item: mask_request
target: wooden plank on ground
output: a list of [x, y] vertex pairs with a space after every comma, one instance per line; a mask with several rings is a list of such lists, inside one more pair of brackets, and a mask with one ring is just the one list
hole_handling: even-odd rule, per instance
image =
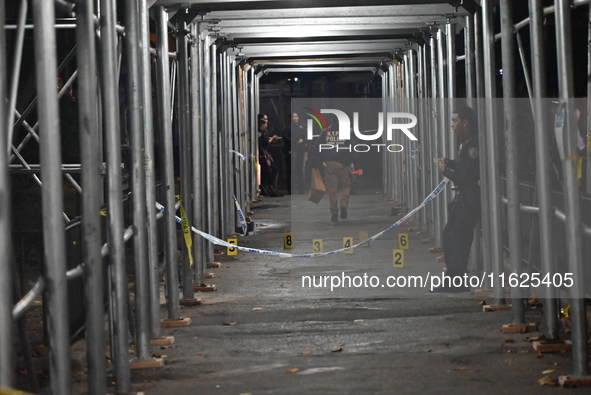
[[536, 341], [532, 342], [532, 346], [535, 351], [542, 353], [550, 353], [568, 351], [572, 350], [572, 345], [571, 341], [567, 340], [563, 342]]
[[165, 328], [172, 327], [185, 327], [190, 326], [191, 322], [191, 318], [186, 317], [188, 318], [181, 318], [177, 320], [161, 320], [161, 327]]
[[155, 346], [165, 346], [173, 344], [175, 340], [174, 336], [167, 336], [159, 338], [154, 338], [150, 340], [150, 345]]

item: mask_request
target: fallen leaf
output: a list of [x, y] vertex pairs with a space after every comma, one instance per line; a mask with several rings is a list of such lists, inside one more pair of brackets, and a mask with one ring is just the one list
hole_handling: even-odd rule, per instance
[[550, 376], [546, 376], [538, 380], [538, 384], [542, 386], [556, 386], [558, 385], [558, 381], [557, 380], [553, 380]]
[[481, 305], [487, 305], [487, 303], [484, 299], [483, 301], [479, 302], [479, 305], [483, 306]]
[[469, 370], [465, 367], [458, 367], [456, 368], [452, 369], [455, 371], [465, 371]]
[[515, 343], [515, 340], [510, 338], [508, 339], [507, 339], [503, 342], [508, 343]]
[[547, 370], [541, 373], [545, 375], [548, 374], [554, 373], [557, 371], [553, 369], [548, 369], [550, 370]]
[[288, 368], [290, 369], [286, 369], [285, 372], [287, 374], [296, 373], [301, 370], [298, 368]]
[[528, 337], [525, 340], [525, 341], [530, 342], [543, 340], [544, 338], [543, 334], [538, 336]]
[[303, 355], [307, 355], [311, 354], [311, 351], [307, 350], [303, 351], [301, 351], [300, 354]]
[[256, 307], [252, 309], [254, 311], [259, 310], [263, 310], [263, 308], [261, 307]]
[[228, 322], [223, 322], [223, 325], [230, 326], [234, 326], [238, 324], [237, 322], [232, 322], [226, 323]]
[[358, 319], [354, 320], [354, 322], [363, 322], [366, 320], [362, 319]]
[[544, 357], [543, 353], [539, 352], [537, 354], [537, 358], [543, 358]]
[[332, 349], [331, 352], [339, 352], [343, 351], [343, 348], [342, 347], [338, 347], [340, 348]]
[[529, 353], [529, 350], [527, 349], [520, 349], [519, 348], [518, 353], [521, 354]]

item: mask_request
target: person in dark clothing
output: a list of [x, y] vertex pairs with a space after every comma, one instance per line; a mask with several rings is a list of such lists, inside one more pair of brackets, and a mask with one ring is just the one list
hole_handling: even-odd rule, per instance
[[[311, 167], [318, 169], [324, 174], [324, 182], [329, 198], [329, 206], [331, 214], [331, 222], [338, 222], [339, 204], [340, 203], [340, 218], [345, 220], [348, 216], [348, 211], [349, 197], [351, 189], [351, 171], [354, 167], [354, 156], [351, 145], [345, 144], [345, 141], [339, 139], [339, 131], [332, 127], [322, 131], [312, 149], [311, 156]], [[339, 190], [341, 194], [339, 203], [338, 195]]]
[[479, 155], [476, 114], [472, 108], [465, 106], [453, 112], [451, 126], [457, 136], [460, 143], [459, 152], [456, 159], [440, 158], [437, 163], [442, 174], [453, 182], [457, 193], [449, 205], [449, 217], [443, 232], [443, 240], [444, 256], [447, 269], [447, 274], [452, 280], [434, 291], [439, 292], [467, 292], [471, 290], [463, 281], [461, 286], [453, 286], [453, 277], [464, 277], [467, 271], [471, 246], [473, 239], [474, 229], [480, 216]]
[[259, 114], [258, 123], [258, 128], [259, 136], [258, 140], [259, 146], [259, 161], [261, 168], [261, 193], [266, 196], [276, 197], [283, 196], [276, 189], [279, 170], [272, 156], [269, 152], [270, 145], [278, 139], [278, 135], [269, 136], [267, 129], [268, 122], [263, 114]]
[[[305, 163], [307, 159], [307, 148], [306, 131], [304, 127], [299, 121], [299, 114], [294, 112], [291, 116], [291, 124], [283, 132], [284, 142], [285, 140], [284, 152], [286, 159], [286, 168], [287, 183], [291, 192], [291, 185], [292, 181], [300, 194], [304, 194], [306, 189], [305, 182]], [[292, 178], [293, 171], [293, 180]]]

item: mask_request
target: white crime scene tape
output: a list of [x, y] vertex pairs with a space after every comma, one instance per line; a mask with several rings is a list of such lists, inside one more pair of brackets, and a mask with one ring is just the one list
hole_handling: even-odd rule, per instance
[[233, 196], [239, 219], [241, 224], [241, 228], [244, 236], [247, 234], [247, 226], [248, 228], [243, 212], [235, 195]]
[[239, 152], [234, 150], [229, 150], [229, 152], [233, 153], [240, 157], [243, 161], [246, 161], [247, 157]]
[[[302, 254], [294, 254], [263, 250], [250, 248], [237, 245], [231, 244], [226, 241], [199, 230], [191, 225], [191, 230], [214, 244], [236, 249], [247, 252], [269, 255], [285, 258], [312, 258], [340, 253], [353, 249], [376, 240], [384, 234], [400, 225], [433, 200], [441, 193], [449, 181], [449, 178], [444, 178], [437, 186], [423, 201], [420, 205], [416, 207], [396, 222], [384, 230], [357, 244], [344, 248], [322, 253]], [[156, 206], [160, 211], [164, 211], [165, 207], [156, 201]], [[182, 224], [181, 218], [175, 216], [176, 223]]]

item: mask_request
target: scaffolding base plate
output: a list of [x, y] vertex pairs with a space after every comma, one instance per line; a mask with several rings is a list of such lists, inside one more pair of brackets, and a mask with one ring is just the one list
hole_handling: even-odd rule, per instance
[[567, 340], [563, 342], [558, 342], [536, 341], [532, 342], [532, 346], [534, 350], [540, 353], [549, 353], [569, 351], [572, 350], [572, 345], [571, 341]]
[[591, 386], [591, 377], [589, 376], [576, 377], [568, 376], [559, 376], [559, 384], [563, 387], [570, 388], [583, 387], [587, 387]]
[[150, 345], [155, 346], [165, 346], [173, 344], [175, 340], [174, 336], [164, 336], [166, 337], [159, 338], [155, 338], [150, 340]]
[[210, 269], [217, 268], [221, 268], [222, 266], [221, 262], [216, 262], [214, 263], [208, 263], [206, 264], [206, 268]]
[[529, 323], [527, 324], [507, 324], [502, 326], [502, 333], [523, 333], [534, 332], [538, 330], [538, 324], [536, 323]]
[[476, 297], [493, 298], [493, 292], [492, 290], [484, 289], [476, 289], [474, 292], [474, 296]]
[[483, 311], [485, 312], [502, 311], [510, 310], [511, 309], [511, 305], [484, 305], [483, 307]]
[[202, 299], [198, 298], [194, 298], [192, 299], [181, 299], [179, 303], [180, 303], [181, 306], [185, 306], [189, 307], [190, 306], [194, 306], [201, 305], [202, 303]]
[[209, 285], [199, 286], [195, 286], [194, 289], [195, 292], [210, 292], [215, 291], [217, 290], [215, 285], [211, 284]]
[[162, 358], [151, 358], [153, 359], [145, 360], [135, 360], [130, 362], [130, 369], [136, 369], [157, 368], [162, 367], [164, 366], [164, 362]]
[[161, 327], [165, 328], [172, 327], [185, 327], [190, 326], [191, 322], [191, 318], [186, 317], [188, 318], [181, 318], [177, 320], [161, 320]]

